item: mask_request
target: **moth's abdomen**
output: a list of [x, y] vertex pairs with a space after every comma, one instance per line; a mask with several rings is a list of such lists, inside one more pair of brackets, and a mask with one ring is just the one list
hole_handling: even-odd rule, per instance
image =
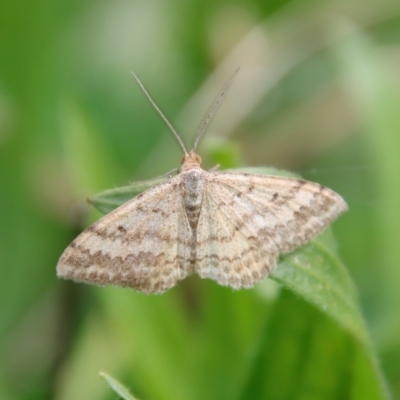
[[200, 169], [192, 169], [187, 172], [183, 173], [182, 180], [182, 185], [185, 209], [188, 220], [191, 228], [194, 230], [196, 229], [200, 213], [202, 202], [202, 197], [204, 186], [204, 172]]

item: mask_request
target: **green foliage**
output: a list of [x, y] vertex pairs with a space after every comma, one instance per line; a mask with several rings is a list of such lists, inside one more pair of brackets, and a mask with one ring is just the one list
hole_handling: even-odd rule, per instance
[[[393, 1], [276, 1], [196, 2], [191, 0], [98, 2], [57, 0], [34, 3], [23, 0], [0, 4], [0, 398], [15, 400], [57, 399], [64, 400], [129, 398], [129, 391], [142, 400], [179, 399], [383, 399], [400, 397], [400, 290], [400, 246], [396, 245], [400, 234], [400, 157], [399, 71], [397, 57], [400, 40], [400, 7]], [[272, 277], [252, 290], [236, 292], [193, 276], [162, 296], [148, 296], [117, 288], [96, 288], [56, 280], [55, 266], [62, 251], [85, 226], [99, 217], [83, 204], [87, 195], [161, 175], [179, 165], [179, 147], [137, 88], [129, 73], [133, 68], [189, 146], [193, 139], [195, 128], [221, 86], [239, 65], [240, 71], [199, 148], [205, 167], [237, 168], [243, 165], [268, 165], [302, 172], [302, 176], [337, 190], [348, 202], [351, 210], [334, 224], [333, 228], [316, 241], [283, 258]], [[113, 190], [90, 198], [105, 212], [133, 195], [131, 184], [120, 192]], [[110, 388], [98, 377], [99, 370], [106, 370], [125, 385], [102, 373]]]
[[112, 390], [113, 389], [122, 399], [127, 400], [137, 400], [136, 398], [132, 396], [127, 388], [126, 388], [112, 377], [109, 375], [101, 371], [100, 376], [105, 379], [105, 380]]

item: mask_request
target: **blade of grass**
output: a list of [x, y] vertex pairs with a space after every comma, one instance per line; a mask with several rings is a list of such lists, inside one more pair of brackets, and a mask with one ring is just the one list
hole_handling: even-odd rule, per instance
[[114, 392], [119, 395], [122, 399], [127, 400], [139, 400], [139, 399], [131, 395], [128, 389], [115, 379], [106, 373], [104, 372], [100, 372], [99, 375], [104, 379]]

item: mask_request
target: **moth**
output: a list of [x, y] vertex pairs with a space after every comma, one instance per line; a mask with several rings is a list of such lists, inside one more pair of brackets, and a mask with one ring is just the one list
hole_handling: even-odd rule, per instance
[[315, 183], [296, 178], [229, 172], [206, 171], [201, 168], [201, 157], [196, 153], [199, 140], [222, 101], [237, 71], [226, 84], [213, 104], [199, 129], [191, 151], [187, 151], [181, 138], [154, 102], [136, 75], [132, 73], [144, 93], [171, 130], [183, 151], [180, 173], [136, 196], [105, 216], [82, 232], [66, 249], [59, 260], [57, 267], [57, 277], [98, 285], [111, 284], [130, 288], [147, 293], [161, 293], [173, 287], [181, 280], [195, 272], [202, 278], [209, 278], [221, 285], [235, 289], [252, 288], [255, 283], [268, 276], [276, 266], [279, 255], [288, 253], [312, 240], [342, 213], [347, 210], [347, 205], [341, 196], [330, 189]]

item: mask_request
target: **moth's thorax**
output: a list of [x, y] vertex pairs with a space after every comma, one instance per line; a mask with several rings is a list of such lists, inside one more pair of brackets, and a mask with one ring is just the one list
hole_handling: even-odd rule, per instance
[[188, 171], [182, 172], [182, 185], [184, 204], [186, 213], [190, 226], [193, 230], [196, 228], [201, 208], [202, 202], [202, 197], [204, 186], [204, 172], [200, 167], [194, 168]]
[[183, 172], [193, 169], [199, 169], [202, 161], [201, 157], [193, 151], [192, 151], [188, 154], [184, 154], [181, 159], [182, 171]]

